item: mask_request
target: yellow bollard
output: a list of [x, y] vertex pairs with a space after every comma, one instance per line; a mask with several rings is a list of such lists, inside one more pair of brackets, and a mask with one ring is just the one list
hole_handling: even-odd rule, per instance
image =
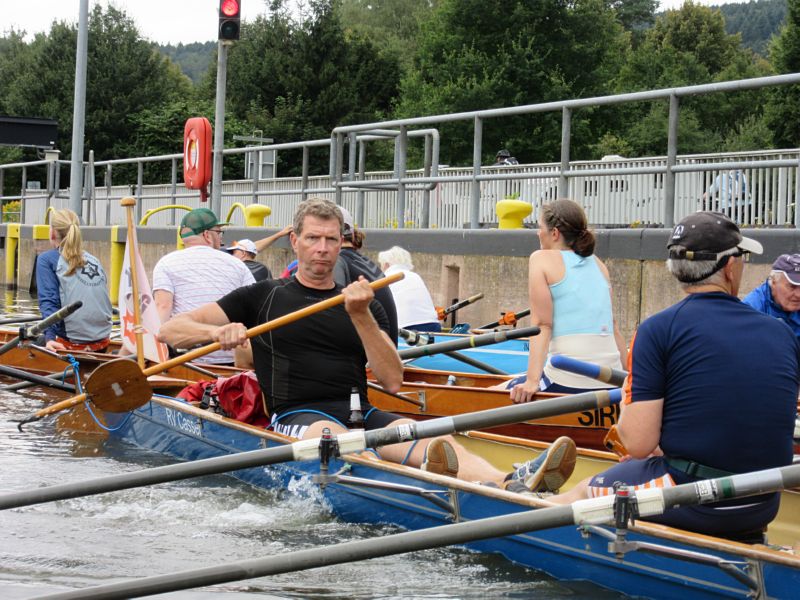
[[[166, 205], [148, 210], [145, 213], [139, 223], [140, 226], [145, 226], [152, 215], [163, 210], [174, 209], [179, 209], [187, 211], [192, 211], [191, 207], [184, 205]], [[182, 240], [180, 237], [180, 227], [176, 231], [176, 237], [177, 241], [176, 244], [177, 249], [183, 249], [184, 245]], [[124, 244], [124, 239], [122, 243]]]
[[244, 215], [246, 227], [262, 227], [264, 219], [271, 214], [271, 208], [267, 206], [259, 204], [252, 204], [245, 207], [242, 203], [236, 202], [231, 207], [224, 221], [231, 222], [231, 219], [236, 209], [240, 209]]
[[111, 244], [111, 250], [109, 278], [109, 295], [113, 305], [118, 305], [118, 298], [121, 275], [125, 252], [126, 239], [123, 237], [120, 241], [119, 232], [119, 226], [114, 224], [111, 228], [110, 240]]
[[5, 264], [5, 280], [6, 286], [13, 289], [16, 288], [16, 275], [19, 249], [20, 227], [20, 223], [8, 223], [6, 231]]
[[499, 221], [498, 229], [515, 229], [523, 227], [523, 221], [532, 211], [532, 206], [530, 203], [514, 199], [505, 199], [496, 203], [496, 211]]

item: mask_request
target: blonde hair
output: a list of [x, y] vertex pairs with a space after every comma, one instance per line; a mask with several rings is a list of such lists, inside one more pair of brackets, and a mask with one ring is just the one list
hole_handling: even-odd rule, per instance
[[82, 239], [79, 223], [79, 219], [75, 212], [68, 209], [60, 209], [52, 212], [50, 216], [50, 227], [54, 231], [59, 242], [59, 251], [68, 264], [68, 269], [65, 275], [72, 275], [79, 268], [85, 266], [85, 261], [83, 256]]
[[380, 263], [392, 266], [398, 265], [404, 267], [409, 270], [413, 270], [414, 267], [410, 253], [402, 247], [395, 246], [385, 251], [379, 252], [378, 257]]

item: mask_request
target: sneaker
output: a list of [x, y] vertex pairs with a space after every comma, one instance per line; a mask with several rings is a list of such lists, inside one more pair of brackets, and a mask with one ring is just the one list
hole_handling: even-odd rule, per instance
[[575, 467], [577, 452], [575, 444], [570, 438], [563, 436], [553, 442], [547, 449], [534, 459], [525, 463], [511, 473], [505, 489], [518, 488], [515, 482], [521, 483], [530, 491], [535, 492], [546, 491], [555, 492], [569, 479]]
[[425, 457], [421, 467], [421, 470], [453, 477], [457, 477], [459, 467], [457, 455], [452, 445], [447, 441], [440, 438], [436, 438], [429, 443], [425, 452]]

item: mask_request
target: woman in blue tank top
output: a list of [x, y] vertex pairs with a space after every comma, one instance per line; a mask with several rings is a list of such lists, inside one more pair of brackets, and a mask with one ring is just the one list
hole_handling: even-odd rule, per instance
[[529, 292], [532, 324], [541, 328], [541, 334], [531, 338], [527, 374], [509, 382], [511, 399], [516, 403], [530, 401], [538, 391], [571, 393], [608, 387], [595, 380], [554, 368], [549, 361], [549, 355], [561, 354], [580, 360], [619, 369], [627, 359], [626, 347], [613, 318], [608, 268], [594, 256], [595, 237], [589, 229], [584, 211], [575, 201], [560, 199], [543, 206], [540, 214], [538, 234], [541, 248], [532, 254], [529, 261]]

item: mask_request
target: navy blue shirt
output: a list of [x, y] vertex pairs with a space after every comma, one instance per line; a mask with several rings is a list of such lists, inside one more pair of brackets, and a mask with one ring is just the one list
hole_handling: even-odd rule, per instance
[[785, 323], [758, 312], [734, 297], [721, 293], [689, 294], [684, 300], [644, 321], [639, 328], [632, 346], [630, 390], [632, 402], [664, 398], [660, 447], [667, 456], [683, 458], [730, 472], [744, 472], [786, 465], [792, 461], [792, 440], [800, 377], [800, 343]]

